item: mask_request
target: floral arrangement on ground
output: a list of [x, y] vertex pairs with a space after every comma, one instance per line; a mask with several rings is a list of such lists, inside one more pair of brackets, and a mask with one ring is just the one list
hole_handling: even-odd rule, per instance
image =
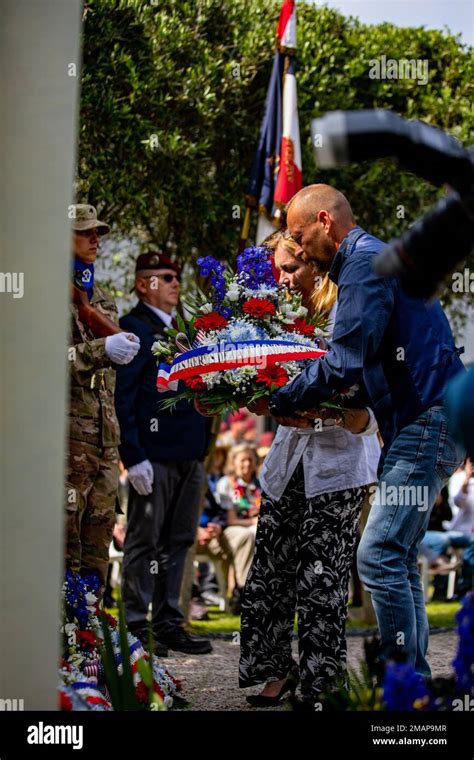
[[61, 630], [63, 637], [63, 654], [60, 669], [59, 700], [61, 710], [165, 710], [185, 704], [180, 694], [181, 684], [159, 662], [155, 655], [146, 652], [141, 641], [127, 631], [123, 609], [119, 608], [119, 620], [98, 608], [100, 581], [96, 575], [82, 576], [68, 569], [62, 590], [63, 622]]

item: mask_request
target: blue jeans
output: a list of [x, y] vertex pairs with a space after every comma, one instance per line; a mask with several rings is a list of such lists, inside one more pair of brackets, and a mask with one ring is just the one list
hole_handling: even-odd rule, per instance
[[445, 553], [446, 549], [450, 547], [464, 549], [463, 561], [468, 564], [474, 566], [474, 534], [470, 534], [452, 530], [448, 531], [432, 531], [428, 530], [425, 535], [422, 542], [428, 549], [432, 550], [437, 557]]
[[358, 549], [358, 571], [365, 588], [371, 593], [383, 646], [394, 646], [405, 652], [408, 661], [422, 676], [430, 676], [430, 668], [426, 659], [429, 631], [421, 580], [417, 567], [419, 545], [427, 529], [430, 513], [437, 495], [464, 458], [463, 448], [454, 441], [449, 433], [447, 419], [442, 406], [433, 406], [412, 423], [403, 428], [387, 451], [369, 518]]

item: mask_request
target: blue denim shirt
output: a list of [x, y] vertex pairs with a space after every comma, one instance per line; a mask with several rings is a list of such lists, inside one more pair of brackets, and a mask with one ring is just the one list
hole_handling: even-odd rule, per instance
[[329, 352], [320, 359], [310, 364], [296, 379], [272, 395], [274, 414], [286, 416], [295, 411], [313, 408], [356, 383], [361, 390], [351, 400], [351, 407], [372, 406], [385, 444], [385, 452], [400, 430], [433, 405], [442, 404], [443, 392], [448, 381], [464, 369], [447, 319], [438, 301], [429, 303], [421, 299], [409, 297], [402, 289], [398, 278], [384, 278], [375, 273], [372, 266], [372, 257], [386, 245], [357, 226], [348, 233], [335, 256], [329, 274], [330, 279], [338, 285], [338, 308]]

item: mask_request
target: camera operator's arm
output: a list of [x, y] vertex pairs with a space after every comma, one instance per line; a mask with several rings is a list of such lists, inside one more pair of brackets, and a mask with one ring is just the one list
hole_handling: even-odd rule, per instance
[[375, 274], [372, 269], [372, 254], [355, 252], [344, 264], [341, 270], [338, 283], [338, 305], [333, 335], [328, 353], [314, 362], [294, 380], [271, 396], [270, 410], [273, 415], [289, 416], [296, 411], [315, 408], [338, 393], [361, 381], [363, 368], [367, 360], [377, 352], [391, 316], [394, 302], [393, 279], [385, 279]]

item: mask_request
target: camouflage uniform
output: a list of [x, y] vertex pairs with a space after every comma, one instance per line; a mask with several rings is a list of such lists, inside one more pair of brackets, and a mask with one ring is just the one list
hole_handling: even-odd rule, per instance
[[[110, 545], [115, 518], [115, 505], [119, 480], [118, 461], [119, 427], [114, 407], [115, 371], [105, 352], [105, 338], [96, 339], [87, 326], [80, 321], [76, 305], [71, 304], [70, 368], [69, 443], [68, 460], [66, 464], [66, 566], [78, 572], [96, 572], [105, 586]], [[116, 307], [99, 287], [95, 284], [91, 305], [118, 324], [118, 315]]]

